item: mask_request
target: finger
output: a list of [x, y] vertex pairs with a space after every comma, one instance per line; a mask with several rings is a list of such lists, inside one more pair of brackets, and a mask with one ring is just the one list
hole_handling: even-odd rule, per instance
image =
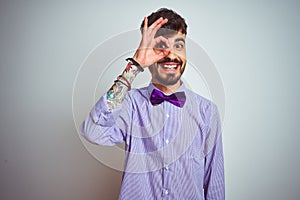
[[170, 48], [169, 42], [168, 39], [162, 36], [158, 36], [160, 37], [157, 37], [153, 40], [155, 40], [155, 46], [160, 43], [164, 43], [166, 46], [166, 48]]
[[[160, 36], [156, 38], [155, 39], [155, 44], [156, 42], [154, 49], [154, 50], [157, 54], [158, 55], [162, 56], [163, 57], [167, 55], [168, 55], [171, 50], [170, 51], [169, 43], [167, 39], [161, 36]], [[157, 47], [156, 45], [160, 43], [164, 43], [166, 46], [163, 48]]]
[[170, 49], [166, 49], [160, 50], [157, 49], [153, 51], [157, 52], [156, 53], [158, 57], [157, 61], [158, 61], [163, 58], [167, 56], [170, 52]]
[[158, 19], [149, 26], [148, 32], [150, 36], [154, 35], [152, 33], [155, 27], [157, 27], [164, 19], [161, 17]]
[[162, 26], [168, 22], [168, 20], [166, 17], [165, 19], [156, 25], [151, 31], [151, 37], [154, 37], [157, 32]]
[[157, 27], [157, 23], [158, 25], [162, 20], [163, 22], [163, 17], [161, 17], [158, 19], [154, 22], [153, 22], [149, 28], [153, 29], [156, 25]]
[[154, 49], [155, 54], [156, 52], [157, 59], [156, 57], [156, 62], [165, 57], [169, 54], [170, 51], [168, 50]]
[[168, 55], [170, 53], [170, 49], [169, 48], [162, 51], [164, 57]]
[[144, 33], [147, 31], [148, 27], [148, 18], [146, 17], [144, 17], [144, 21], [143, 32]]

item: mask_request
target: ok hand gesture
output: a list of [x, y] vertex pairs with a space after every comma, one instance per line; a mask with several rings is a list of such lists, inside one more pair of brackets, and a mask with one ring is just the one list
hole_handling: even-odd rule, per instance
[[[137, 61], [143, 68], [145, 68], [149, 66], [163, 58], [168, 54], [170, 50], [168, 41], [165, 37], [161, 36], [155, 37], [155, 36], [157, 32], [162, 26], [168, 22], [167, 18], [163, 19], [162, 17], [158, 19], [149, 27], [148, 26], [148, 20], [146, 16], [144, 19], [144, 24], [142, 32], [142, 38], [138, 48], [133, 57], [133, 59]], [[165, 47], [157, 47], [161, 44], [165, 45], [163, 46]]]

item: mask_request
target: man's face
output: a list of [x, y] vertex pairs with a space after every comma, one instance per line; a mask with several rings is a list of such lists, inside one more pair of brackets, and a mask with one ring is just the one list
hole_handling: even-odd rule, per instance
[[[168, 40], [169, 44], [169, 53], [162, 59], [150, 66], [149, 69], [152, 75], [152, 79], [153, 83], [161, 84], [162, 85], [167, 86], [171, 86], [177, 84], [180, 80], [181, 76], [184, 71], [186, 64], [186, 52], [185, 41], [186, 35], [181, 33], [182, 32], [175, 32], [177, 33], [171, 35], [165, 36]], [[158, 44], [157, 47], [159, 49], [163, 49], [166, 47], [165, 44]]]

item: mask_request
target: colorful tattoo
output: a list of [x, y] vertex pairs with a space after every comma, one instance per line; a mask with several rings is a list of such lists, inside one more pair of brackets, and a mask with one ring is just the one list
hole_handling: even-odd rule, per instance
[[122, 75], [131, 83], [132, 83], [137, 74], [140, 72], [138, 68], [134, 65], [133, 65], [129, 62], [126, 67]]
[[[128, 91], [128, 87], [123, 83], [126, 83], [126, 81], [121, 78], [120, 77], [120, 81], [115, 81], [115, 82], [112, 86], [107, 92], [107, 103], [110, 110], [114, 109], [115, 108], [122, 103]], [[130, 83], [131, 84], [137, 75], [140, 71], [139, 70], [136, 66], [129, 62], [124, 70], [122, 74], [123, 77], [127, 79]]]

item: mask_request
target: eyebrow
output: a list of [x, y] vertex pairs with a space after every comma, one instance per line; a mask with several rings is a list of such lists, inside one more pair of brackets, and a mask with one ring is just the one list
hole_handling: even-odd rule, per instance
[[181, 42], [185, 43], [185, 39], [181, 38], [176, 38], [175, 41], [176, 42], [183, 41]]

